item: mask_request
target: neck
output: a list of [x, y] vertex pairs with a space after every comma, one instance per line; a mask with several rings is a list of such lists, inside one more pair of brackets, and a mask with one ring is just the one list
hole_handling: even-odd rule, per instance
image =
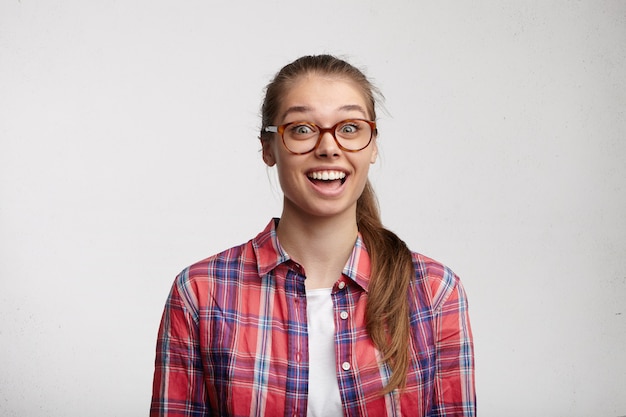
[[355, 210], [335, 216], [325, 217], [302, 216], [284, 209], [276, 232], [281, 245], [293, 260], [303, 266], [307, 277], [305, 282], [308, 289], [331, 287], [338, 279], [353, 249], [358, 233]]

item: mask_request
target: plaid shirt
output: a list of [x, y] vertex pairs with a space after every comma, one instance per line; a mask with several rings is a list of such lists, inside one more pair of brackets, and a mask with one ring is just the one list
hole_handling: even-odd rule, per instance
[[[167, 301], [160, 328], [157, 345], [151, 416], [306, 416], [308, 384], [308, 347], [304, 270], [283, 251], [276, 237], [275, 219], [253, 240], [195, 264], [185, 270], [177, 277]], [[411, 337], [409, 369], [406, 388], [384, 396], [380, 394], [390, 375], [389, 367], [382, 361], [366, 331], [364, 319], [371, 262], [360, 235], [341, 276], [332, 289], [335, 320], [336, 369], [343, 409], [345, 416], [475, 416], [473, 347], [465, 294], [457, 276], [444, 266], [426, 257], [414, 253], [415, 277], [409, 288]]]

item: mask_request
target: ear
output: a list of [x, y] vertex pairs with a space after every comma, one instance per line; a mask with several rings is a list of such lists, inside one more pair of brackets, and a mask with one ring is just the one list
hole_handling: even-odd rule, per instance
[[376, 139], [374, 139], [372, 144], [370, 145], [373, 146], [372, 153], [370, 159], [370, 163], [373, 164], [375, 163], [377, 159], [378, 151], [377, 143]]
[[267, 166], [271, 167], [275, 165], [276, 161], [274, 157], [273, 152], [271, 145], [273, 141], [261, 139], [262, 149], [262, 154], [263, 160], [266, 164]]

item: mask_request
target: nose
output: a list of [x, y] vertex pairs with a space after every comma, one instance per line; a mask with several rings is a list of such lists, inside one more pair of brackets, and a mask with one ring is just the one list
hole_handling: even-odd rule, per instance
[[338, 156], [341, 151], [333, 135], [330, 131], [325, 131], [320, 134], [320, 138], [318, 140], [318, 145], [315, 150], [316, 155], [320, 157], [331, 157]]

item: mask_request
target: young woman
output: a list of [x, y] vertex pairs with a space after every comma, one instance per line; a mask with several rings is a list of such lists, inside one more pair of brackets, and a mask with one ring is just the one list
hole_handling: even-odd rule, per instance
[[305, 56], [284, 67], [268, 86], [262, 109], [261, 145], [264, 163], [276, 167], [284, 198], [282, 216], [269, 222], [265, 230], [250, 241], [188, 267], [176, 279], [166, 304], [158, 336], [151, 416], [475, 416], [473, 347], [465, 294], [457, 276], [438, 262], [408, 250], [404, 242], [381, 225], [374, 193], [368, 181], [368, 168], [377, 158], [375, 89], [361, 72], [346, 62], [328, 55]]

